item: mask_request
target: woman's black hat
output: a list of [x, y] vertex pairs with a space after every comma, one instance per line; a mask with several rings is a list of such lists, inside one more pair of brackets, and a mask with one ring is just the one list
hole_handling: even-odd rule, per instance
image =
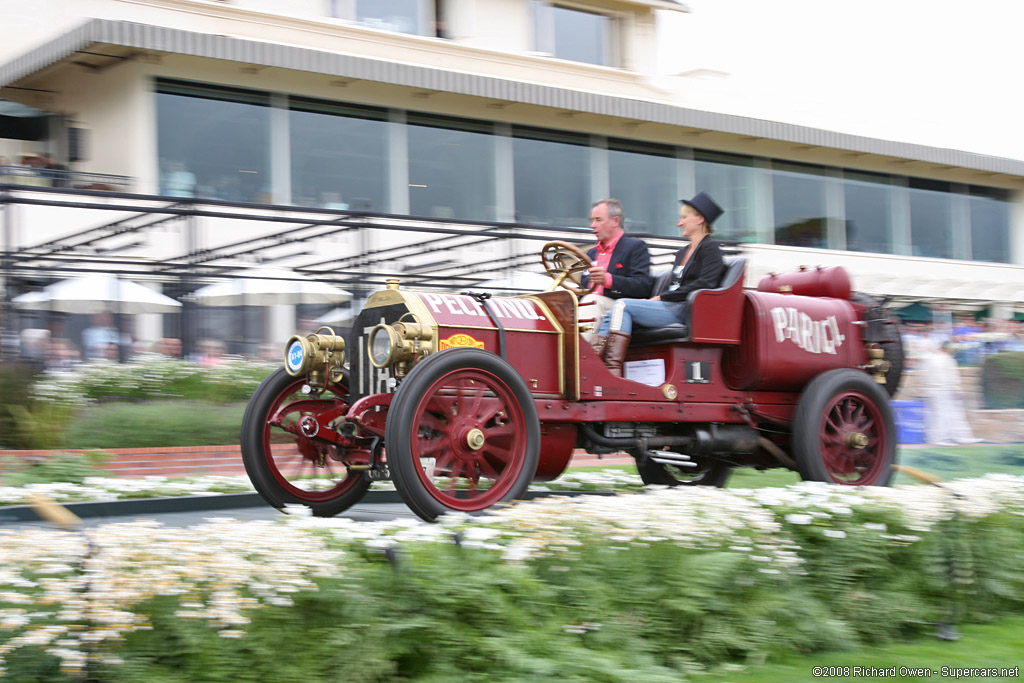
[[706, 192], [700, 191], [692, 199], [688, 200], [684, 199], [680, 200], [682, 203], [690, 206], [704, 217], [710, 226], [724, 211]]

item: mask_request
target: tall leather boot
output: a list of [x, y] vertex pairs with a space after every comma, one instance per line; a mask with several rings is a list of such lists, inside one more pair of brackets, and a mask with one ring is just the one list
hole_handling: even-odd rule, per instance
[[609, 334], [605, 348], [603, 359], [611, 374], [617, 377], [622, 377], [623, 371], [623, 364], [631, 337], [631, 335], [621, 332], [614, 331]]
[[605, 348], [608, 340], [606, 336], [597, 334], [591, 335], [588, 341], [594, 350], [598, 358], [603, 359]]

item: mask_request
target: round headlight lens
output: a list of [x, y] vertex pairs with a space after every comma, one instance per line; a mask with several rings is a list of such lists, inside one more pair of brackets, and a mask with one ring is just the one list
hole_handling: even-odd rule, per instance
[[368, 351], [371, 362], [375, 367], [382, 368], [387, 366], [392, 362], [393, 354], [398, 341], [396, 332], [389, 326], [381, 324], [375, 327], [370, 333], [368, 345]]
[[290, 374], [295, 375], [300, 374], [303, 370], [305, 358], [305, 346], [301, 338], [293, 338], [286, 348], [285, 359], [286, 368]]

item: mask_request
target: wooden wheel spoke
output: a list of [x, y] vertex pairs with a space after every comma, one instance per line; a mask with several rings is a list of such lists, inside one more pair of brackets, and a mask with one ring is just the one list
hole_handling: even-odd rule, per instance
[[449, 453], [448, 446], [448, 441], [446, 437], [435, 439], [419, 439], [417, 446], [417, 450], [419, 457], [433, 457], [440, 460], [440, 455]]
[[[477, 464], [481, 473], [486, 479], [497, 480], [500, 475], [497, 469], [493, 466], [491, 464], [489, 460], [491, 453], [487, 453], [477, 459]], [[502, 470], [507, 462], [507, 458], [499, 458], [502, 462]]]

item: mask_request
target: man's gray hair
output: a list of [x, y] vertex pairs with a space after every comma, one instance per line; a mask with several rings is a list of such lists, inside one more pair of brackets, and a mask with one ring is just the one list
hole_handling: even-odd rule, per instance
[[624, 219], [624, 210], [620, 201], [613, 198], [608, 198], [597, 201], [593, 204], [592, 208], [596, 208], [598, 206], [603, 204], [607, 206], [609, 215], [610, 218], [619, 217], [621, 223]]

